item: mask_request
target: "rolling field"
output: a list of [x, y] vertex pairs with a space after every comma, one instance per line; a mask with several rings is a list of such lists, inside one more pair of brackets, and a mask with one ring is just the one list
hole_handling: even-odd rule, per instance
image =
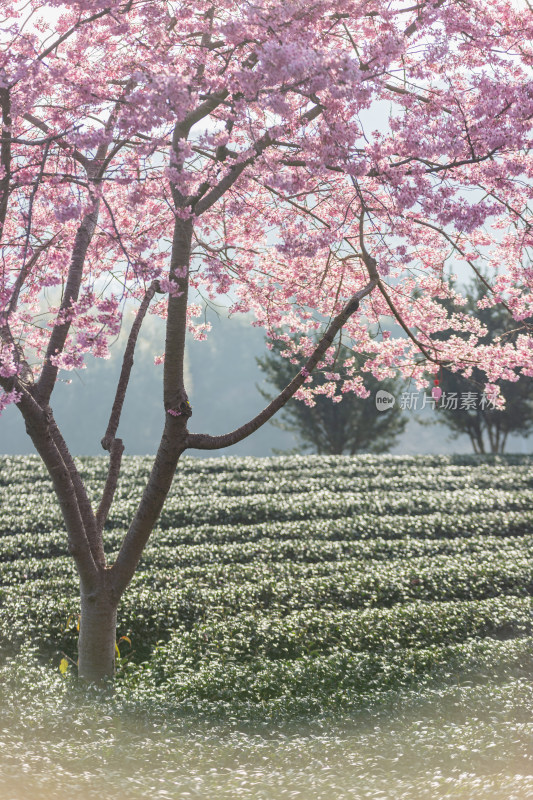
[[[124, 637], [113, 696], [78, 686], [73, 665], [63, 677], [58, 670], [63, 654], [76, 662], [77, 581], [49, 480], [37, 457], [0, 457], [0, 793], [10, 800], [54, 800], [75, 794], [81, 800], [131, 798], [249, 800], [354, 800], [382, 798], [393, 800], [526, 800], [533, 797], [532, 728], [533, 459], [522, 457], [316, 457], [183, 459], [157, 529], [119, 609], [117, 638]], [[150, 466], [149, 458], [128, 458], [106, 533], [106, 549], [111, 562], [137, 502]], [[79, 461], [95, 501], [105, 478], [106, 460], [88, 457]]]
[[[133, 684], [146, 672], [179, 703], [268, 705], [292, 712], [358, 708], [363, 698], [405, 686], [492, 679], [500, 675], [530, 676], [533, 620], [530, 597], [533, 589], [533, 475], [528, 457], [316, 457], [185, 459], [180, 465], [171, 494], [136, 575], [120, 606], [117, 637], [128, 636], [121, 644], [120, 678]], [[77, 581], [49, 480], [37, 457], [4, 457], [0, 463], [0, 650], [11, 653], [30, 641], [57, 665], [62, 655], [76, 659]], [[106, 546], [111, 561], [140, 495], [151, 463], [148, 458], [129, 457], [109, 521]], [[107, 466], [103, 459], [83, 458], [83, 473], [96, 500]]]

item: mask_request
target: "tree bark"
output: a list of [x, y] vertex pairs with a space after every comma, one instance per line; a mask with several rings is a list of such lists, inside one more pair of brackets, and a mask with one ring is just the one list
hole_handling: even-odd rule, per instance
[[81, 608], [80, 627], [78, 643], [78, 676], [84, 681], [94, 683], [100, 683], [105, 680], [113, 678], [115, 669], [116, 623], [117, 609], [117, 601], [112, 592], [104, 588], [96, 592], [85, 591], [82, 583], [81, 588]]

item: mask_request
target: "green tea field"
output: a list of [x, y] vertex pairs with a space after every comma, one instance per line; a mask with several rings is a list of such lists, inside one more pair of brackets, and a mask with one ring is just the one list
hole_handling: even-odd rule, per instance
[[[531, 774], [529, 755], [533, 698], [530, 682], [533, 665], [533, 459], [523, 456], [495, 457], [291, 456], [269, 459], [239, 458], [183, 459], [170, 496], [137, 573], [119, 608], [117, 639], [121, 637], [115, 697], [105, 702], [178, 719], [212, 719], [261, 724], [299, 720], [358, 719], [415, 713], [417, 698], [434, 715], [431, 744], [438, 748], [439, 732], [452, 725], [457, 747], [482, 753], [484, 764], [499, 765], [510, 784], [501, 784], [501, 797], [523, 797], [513, 793], [513, 774]], [[4, 691], [19, 699], [19, 712], [31, 691], [47, 694], [48, 680], [63, 700], [77, 691], [72, 664], [64, 677], [58, 671], [62, 657], [76, 661], [77, 581], [49, 479], [36, 457], [1, 457], [0, 462], [0, 634]], [[128, 458], [106, 533], [108, 558], [112, 560], [139, 498], [150, 467], [150, 458]], [[79, 463], [96, 500], [105, 475], [106, 460], [88, 457]], [[446, 722], [447, 703], [465, 718]], [[474, 721], [469, 745], [457, 732]], [[425, 797], [421, 784], [413, 795], [397, 792], [390, 797]], [[423, 748], [410, 727], [403, 739]]]

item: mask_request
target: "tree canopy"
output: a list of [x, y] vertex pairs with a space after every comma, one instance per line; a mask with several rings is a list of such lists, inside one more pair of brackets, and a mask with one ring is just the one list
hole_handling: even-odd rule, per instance
[[[0, 77], [2, 117], [0, 229], [2, 233], [2, 376], [6, 401], [16, 399], [37, 376], [43, 397], [49, 397], [59, 370], [82, 366], [86, 352], [105, 357], [118, 328], [125, 298], [143, 299], [153, 280], [162, 294], [151, 312], [164, 314], [185, 304], [181, 274], [186, 260], [176, 249], [191, 244], [190, 286], [208, 300], [229, 294], [233, 313], [251, 311], [269, 333], [283, 325], [305, 334], [319, 325], [313, 311], [328, 316], [371, 282], [377, 287], [362, 314], [351, 317], [344, 328], [359, 350], [373, 354], [369, 362], [377, 378], [396, 370], [423, 381], [438, 361], [470, 368], [474, 346], [476, 364], [486, 371], [491, 387], [510, 370], [531, 368], [529, 336], [519, 337], [513, 347], [479, 343], [479, 328], [458, 312], [449, 319], [435, 299], [450, 292], [441, 275], [446, 260], [466, 262], [475, 271], [483, 260], [499, 270], [493, 282], [495, 302], [504, 303], [518, 322], [530, 313], [528, 257], [531, 235], [528, 214], [532, 104], [531, 55], [532, 13], [502, 0], [465, 3], [448, 0], [416, 4], [348, 1], [340, 12], [331, 0], [194, 3], [86, 0], [64, 3], [54, 0], [46, 5], [4, 3]], [[384, 316], [395, 316], [408, 338], [370, 340], [367, 322]], [[187, 327], [199, 336], [205, 335], [199, 301], [187, 305]], [[467, 335], [434, 345], [429, 334], [445, 327]], [[179, 405], [177, 388], [167, 391], [167, 410]], [[342, 389], [362, 392], [362, 382], [355, 376]], [[169, 343], [171, 365], [177, 360], [181, 345]], [[309, 337], [300, 344], [303, 354], [311, 351]], [[47, 21], [50, 8], [57, 8], [57, 19]]]

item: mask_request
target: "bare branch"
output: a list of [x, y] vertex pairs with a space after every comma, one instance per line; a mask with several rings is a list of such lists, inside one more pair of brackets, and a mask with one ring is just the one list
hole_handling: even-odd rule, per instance
[[44, 409], [47, 417], [49, 434], [55, 445], [68, 471], [76, 499], [86, 538], [94, 561], [97, 566], [103, 568], [106, 562], [101, 534], [97, 527], [95, 516], [90, 501], [86, 492], [79, 472], [53, 416], [52, 410], [48, 407]]
[[114, 591], [120, 596], [132, 578], [154, 526], [158, 518], [173, 481], [179, 458], [186, 448], [186, 416], [174, 417], [166, 413], [165, 426], [149, 479], [138, 507], [124, 540], [116, 560], [110, 571], [110, 577]]
[[110, 459], [107, 477], [103, 493], [96, 515], [96, 523], [98, 530], [102, 531], [108, 516], [116, 490], [124, 447], [123, 440], [115, 438], [117, 431], [134, 360], [134, 352], [139, 332], [150, 303], [154, 295], [159, 289], [159, 282], [153, 281], [142, 301], [131, 329], [124, 355], [122, 367], [108, 426], [105, 434], [101, 441], [102, 447], [110, 452]]
[[99, 532], [103, 531], [115, 494], [119, 476], [124, 445], [121, 439], [114, 438], [110, 447], [110, 461], [106, 481], [98, 509], [96, 515], [96, 525]]
[[118, 428], [132, 368], [134, 361], [134, 353], [139, 332], [151, 301], [159, 286], [158, 282], [154, 281], [147, 291], [141, 303], [134, 322], [131, 328], [124, 354], [122, 368], [110, 417], [106, 432], [101, 441], [102, 448], [110, 452]]
[[380, 279], [379, 284], [379, 289], [397, 322], [408, 336], [428, 360], [439, 365], [443, 365], [442, 361], [430, 353], [428, 349], [414, 335], [408, 326], [404, 321], [401, 315], [395, 306], [383, 282]]
[[254, 154], [247, 159], [237, 164], [233, 165], [229, 171], [210, 192], [193, 204], [194, 213], [198, 216], [216, 203], [225, 192], [229, 190], [238, 179], [246, 167], [253, 163], [256, 159], [272, 142], [268, 132], [253, 145]]
[[85, 586], [90, 589], [95, 587], [98, 579], [98, 568], [88, 538], [79, 504], [78, 494], [74, 485], [70, 468], [65, 462], [56, 439], [51, 434], [50, 424], [53, 419], [49, 407], [43, 408], [37, 403], [30, 392], [23, 387], [15, 387], [22, 390], [22, 397], [17, 405], [25, 420], [27, 430], [52, 479], [67, 528], [69, 550], [75, 560], [79, 574]]
[[[270, 146], [275, 142], [268, 131], [250, 148], [255, 152], [249, 158], [239, 163], [232, 166], [230, 170], [210, 192], [200, 199], [189, 198], [196, 216], [200, 215], [214, 204], [237, 180], [247, 166], [254, 163], [259, 156]], [[302, 121], [307, 122], [312, 121], [322, 113], [323, 109], [321, 105], [315, 105], [302, 115]]]
[[179, 294], [170, 294], [168, 300], [168, 308], [165, 343], [165, 355], [163, 380], [164, 390], [164, 407], [166, 412], [190, 415], [187, 396], [184, 383], [184, 360], [187, 314], [188, 289], [189, 285], [189, 267], [193, 225], [191, 220], [183, 220], [176, 216], [173, 237], [171, 260], [169, 277], [177, 284]]

